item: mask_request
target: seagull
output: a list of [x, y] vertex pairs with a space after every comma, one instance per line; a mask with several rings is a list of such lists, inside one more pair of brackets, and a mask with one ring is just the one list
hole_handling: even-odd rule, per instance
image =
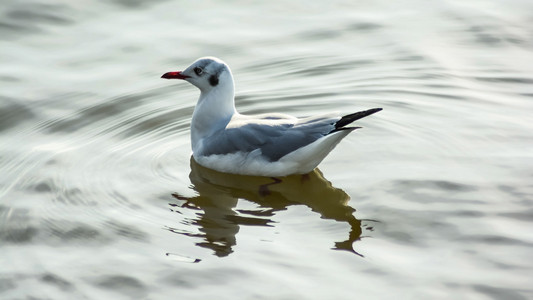
[[160, 77], [167, 79], [180, 79], [188, 82], [200, 89], [200, 96], [193, 113], [191, 124], [191, 141], [193, 156], [196, 162], [203, 166], [220, 172], [245, 175], [280, 177], [296, 174], [306, 174], [314, 170], [336, 145], [351, 132], [361, 127], [348, 127], [352, 122], [380, 111], [383, 108], [375, 108], [342, 116], [337, 113], [330, 113], [301, 118], [279, 113], [248, 115], [238, 113], [235, 106], [235, 86], [231, 70], [226, 63], [216, 57], [204, 57], [197, 60], [183, 71], [167, 72]]

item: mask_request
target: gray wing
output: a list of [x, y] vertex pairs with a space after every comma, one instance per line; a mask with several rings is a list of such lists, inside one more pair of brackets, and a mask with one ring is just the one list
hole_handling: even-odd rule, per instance
[[237, 127], [221, 129], [203, 141], [203, 151], [202, 155], [225, 154], [240, 152], [250, 152], [259, 148], [263, 155], [270, 161], [277, 161], [282, 157], [298, 149], [307, 145], [332, 132], [335, 128], [334, 124], [341, 118], [339, 117], [324, 116], [297, 120], [276, 120], [276, 118], [266, 117], [258, 120], [254, 119]]

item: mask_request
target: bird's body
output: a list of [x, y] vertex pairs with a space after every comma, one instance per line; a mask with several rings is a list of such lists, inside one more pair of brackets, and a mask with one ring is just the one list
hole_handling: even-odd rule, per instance
[[292, 174], [303, 174], [311, 172], [341, 140], [358, 127], [345, 127], [352, 122], [381, 110], [380, 108], [360, 112], [342, 117], [338, 114], [332, 113], [304, 118], [297, 118], [283, 114], [242, 115], [236, 111], [234, 101], [234, 81], [229, 67], [218, 59], [209, 57], [199, 59], [182, 72], [168, 72], [161, 77], [169, 79], [173, 78], [186, 80], [200, 89], [201, 93], [193, 114], [191, 126], [191, 140], [194, 159], [201, 165], [222, 172], [247, 175], [272, 176], [284, 176]]

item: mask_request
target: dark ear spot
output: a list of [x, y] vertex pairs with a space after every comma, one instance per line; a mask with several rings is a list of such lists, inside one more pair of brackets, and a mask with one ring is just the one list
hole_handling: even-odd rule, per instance
[[217, 77], [215, 75], [211, 75], [209, 78], [209, 82], [211, 86], [215, 86], [218, 85], [219, 81]]

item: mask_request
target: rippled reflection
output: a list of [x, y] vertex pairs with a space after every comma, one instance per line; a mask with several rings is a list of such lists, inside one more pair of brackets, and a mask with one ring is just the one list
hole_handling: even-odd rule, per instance
[[[349, 197], [343, 190], [333, 187], [331, 183], [324, 178], [321, 172], [317, 169], [307, 175], [295, 175], [279, 178], [237, 175], [222, 173], [200, 166], [191, 158], [191, 172], [189, 176], [193, 186], [198, 195], [193, 197], [184, 197], [177, 194], [171, 195], [180, 202], [169, 203], [173, 211], [180, 212], [189, 209], [198, 211], [194, 220], [190, 220], [190, 224], [199, 227], [200, 234], [171, 227], [166, 228], [172, 232], [203, 239], [195, 245], [202, 247], [212, 249], [217, 256], [222, 257], [233, 253], [232, 247], [237, 244], [236, 237], [241, 225], [258, 226], [275, 226], [272, 218], [277, 211], [284, 210], [291, 205], [305, 205], [320, 214], [322, 218], [348, 223], [350, 227], [347, 240], [336, 242], [333, 249], [344, 250], [360, 255], [353, 248], [353, 243], [361, 237], [361, 221], [353, 216], [354, 209], [348, 205]], [[260, 206], [255, 209], [236, 209], [239, 200], [244, 199], [256, 203]]]

